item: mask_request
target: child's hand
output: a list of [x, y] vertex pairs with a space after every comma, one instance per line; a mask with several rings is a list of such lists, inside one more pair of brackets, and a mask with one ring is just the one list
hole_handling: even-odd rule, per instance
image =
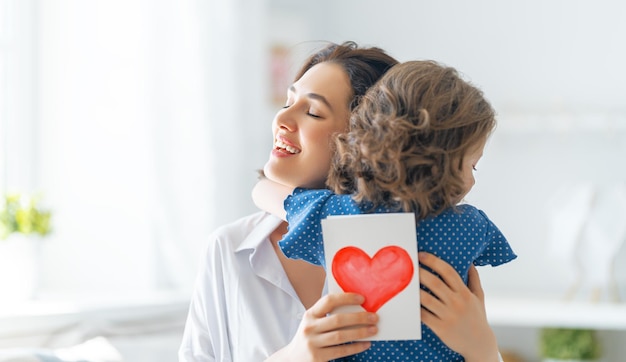
[[431, 254], [420, 252], [419, 257], [420, 263], [430, 268], [442, 278], [438, 277], [424, 268], [420, 270], [420, 283], [431, 291], [435, 296], [421, 289], [420, 295], [422, 307], [421, 314], [422, 321], [450, 348], [463, 356], [467, 362], [480, 361], [499, 361], [497, 342], [494, 334], [488, 323], [485, 310], [484, 295], [478, 274], [474, 266], [469, 267], [469, 287], [465, 285], [463, 281], [454, 268], [442, 260]]
[[331, 311], [340, 306], [353, 305], [361, 305], [364, 300], [362, 296], [352, 293], [337, 293], [324, 296], [310, 308], [306, 311], [296, 334], [290, 343], [265, 361], [297, 361], [310, 362], [327, 361], [355, 354], [364, 351], [370, 347], [370, 342], [363, 341], [347, 343], [375, 335], [377, 331], [378, 316], [373, 313], [366, 312], [344, 313], [328, 315]]

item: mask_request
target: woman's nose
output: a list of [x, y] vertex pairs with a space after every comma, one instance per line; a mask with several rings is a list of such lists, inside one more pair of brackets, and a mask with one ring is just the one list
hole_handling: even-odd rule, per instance
[[297, 127], [297, 123], [294, 112], [289, 108], [284, 108], [278, 112], [275, 118], [277, 127], [289, 131], [294, 131]]

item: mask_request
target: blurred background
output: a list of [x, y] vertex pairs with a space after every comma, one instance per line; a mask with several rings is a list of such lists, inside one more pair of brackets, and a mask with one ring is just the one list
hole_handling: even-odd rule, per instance
[[487, 296], [488, 313], [503, 350], [521, 361], [539, 361], [539, 333], [545, 327], [585, 328], [597, 331], [607, 361], [620, 361], [626, 353], [626, 166], [626, 21], [626, 3], [616, 0], [497, 1], [325, 0], [309, 1], [267, 0], [0, 0], [0, 189], [6, 195], [19, 195], [20, 203], [51, 215], [44, 235], [13, 232], [0, 242], [0, 349], [82, 347], [116, 361], [175, 361], [196, 269], [209, 234], [215, 227], [255, 211], [249, 193], [271, 147], [270, 123], [302, 58], [327, 42], [355, 41], [360, 45], [381, 47], [400, 60], [433, 59], [454, 67], [485, 92], [498, 113], [499, 124], [478, 167], [477, 184], [466, 200], [484, 210], [506, 235], [520, 258], [504, 267], [479, 269]]

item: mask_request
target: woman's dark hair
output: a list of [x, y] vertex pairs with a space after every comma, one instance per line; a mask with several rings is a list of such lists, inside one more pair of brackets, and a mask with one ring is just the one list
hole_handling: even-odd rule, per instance
[[341, 44], [336, 44], [332, 43], [310, 56], [305, 62], [296, 75], [295, 80], [299, 80], [306, 72], [314, 66], [321, 63], [328, 62], [340, 65], [349, 77], [353, 93], [350, 105], [350, 110], [352, 110], [360, 103], [360, 99], [373, 84], [388, 70], [398, 62], [397, 60], [385, 53], [385, 51], [376, 47], [359, 47], [354, 41], [348, 41]]

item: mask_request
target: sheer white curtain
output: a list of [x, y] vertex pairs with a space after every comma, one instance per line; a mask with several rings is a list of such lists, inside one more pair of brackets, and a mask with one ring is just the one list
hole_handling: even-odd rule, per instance
[[188, 291], [192, 284], [200, 252], [207, 241], [206, 236], [216, 226], [252, 211], [249, 193], [255, 178], [254, 169], [261, 166], [266, 154], [259, 151], [269, 136], [269, 122], [263, 96], [265, 60], [263, 23], [264, 1], [250, 0], [106, 0], [56, 0], [39, 2], [39, 91], [41, 186], [54, 213], [54, 233], [44, 244], [43, 292], [79, 292], [93, 295], [148, 292], [163, 288]]
[[33, 71], [36, 51], [35, 38], [35, 0], [0, 0], [0, 190], [8, 192], [31, 191], [35, 185], [37, 159], [35, 155], [36, 143], [32, 136], [36, 121], [37, 110], [34, 106], [36, 102], [36, 75]]

